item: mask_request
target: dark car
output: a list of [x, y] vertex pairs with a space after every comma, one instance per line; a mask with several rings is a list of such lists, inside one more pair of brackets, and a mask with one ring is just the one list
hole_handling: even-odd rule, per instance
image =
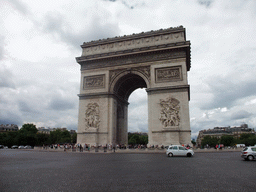
[[0, 149], [3, 149], [5, 147], [2, 145], [0, 145]]
[[18, 149], [18, 146], [16, 145], [14, 145], [10, 148], [13, 149]]

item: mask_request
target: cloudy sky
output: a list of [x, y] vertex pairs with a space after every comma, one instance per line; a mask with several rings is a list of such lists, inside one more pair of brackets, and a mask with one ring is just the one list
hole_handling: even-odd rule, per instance
[[[70, 129], [77, 129], [78, 113], [78, 98], [80, 79], [80, 65], [76, 63], [75, 58], [81, 56], [82, 51], [80, 45], [84, 42], [105, 38], [126, 35], [182, 25], [186, 28], [186, 38], [191, 41], [191, 69], [188, 74], [191, 88], [190, 113], [191, 128], [193, 138], [197, 135], [199, 130], [211, 128], [218, 126], [238, 126], [242, 123], [247, 123], [249, 127], [256, 128], [256, 1], [252, 0], [189, 0], [95, 0], [79, 0], [75, 1], [65, 0], [0, 0], [0, 124], [16, 124], [20, 127], [25, 123], [34, 123], [38, 127], [66, 127]], [[129, 97], [129, 131], [147, 131], [147, 95], [145, 90], [139, 88]]]

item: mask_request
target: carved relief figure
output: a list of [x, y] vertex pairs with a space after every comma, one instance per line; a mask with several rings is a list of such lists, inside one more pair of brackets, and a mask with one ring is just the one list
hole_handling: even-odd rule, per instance
[[165, 100], [160, 99], [161, 113], [161, 115], [159, 119], [165, 128], [171, 127], [174, 126], [179, 126], [180, 118], [179, 114], [180, 108], [179, 103], [180, 103], [177, 99], [170, 97]]
[[97, 75], [99, 76], [94, 76], [84, 77], [84, 89], [93, 88], [103, 88], [104, 86], [104, 80], [105, 76], [103, 75]]
[[96, 103], [89, 103], [87, 106], [87, 111], [86, 109], [85, 115], [86, 127], [89, 128], [99, 128], [100, 119], [99, 118], [99, 105]]

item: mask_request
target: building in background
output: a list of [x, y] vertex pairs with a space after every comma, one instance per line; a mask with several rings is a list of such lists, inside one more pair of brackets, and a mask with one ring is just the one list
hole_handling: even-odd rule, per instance
[[5, 125], [1, 124], [0, 127], [0, 132], [5, 132], [14, 131], [18, 131], [18, 126], [14, 124], [7, 124]]
[[77, 130], [69, 130], [66, 128], [52, 128], [38, 127], [37, 130], [38, 128], [38, 133], [49, 134], [50, 134], [51, 131], [57, 131], [55, 130], [65, 131], [65, 130], [69, 131], [71, 135], [77, 132], [75, 131]]
[[241, 134], [246, 133], [256, 134], [253, 128], [248, 128], [248, 124], [243, 124], [239, 127], [214, 127], [213, 129], [203, 130], [199, 131], [199, 132], [196, 143], [197, 143], [198, 146], [201, 146], [201, 143], [203, 139], [205, 136], [209, 136], [214, 137], [221, 138], [221, 136], [226, 135], [235, 136], [233, 137], [239, 138]]
[[50, 130], [51, 132], [50, 128], [40, 127], [36, 128], [38, 129], [38, 133], [49, 134], [50, 134]]

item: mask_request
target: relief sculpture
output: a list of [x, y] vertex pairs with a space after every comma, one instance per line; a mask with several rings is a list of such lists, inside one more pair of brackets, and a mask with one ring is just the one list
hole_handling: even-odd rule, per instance
[[99, 105], [96, 103], [89, 103], [87, 106], [87, 108], [85, 113], [85, 117], [86, 127], [89, 128], [99, 128], [100, 121], [99, 114]]
[[161, 115], [159, 119], [165, 128], [171, 128], [169, 127], [179, 126], [180, 118], [179, 114], [180, 108], [179, 103], [180, 103], [177, 99], [170, 97], [165, 100], [160, 99], [161, 113]]
[[98, 75], [96, 76], [90, 76], [84, 77], [84, 89], [99, 88], [104, 88], [104, 77], [106, 76], [102, 75]]

